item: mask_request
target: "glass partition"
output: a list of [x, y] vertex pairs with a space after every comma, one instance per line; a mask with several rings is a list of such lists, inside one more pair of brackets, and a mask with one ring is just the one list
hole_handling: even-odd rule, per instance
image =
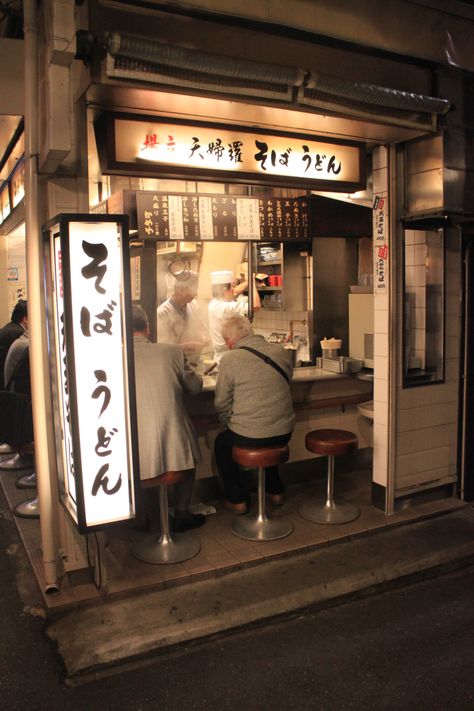
[[403, 387], [409, 387], [444, 381], [444, 233], [442, 229], [429, 230], [413, 229], [404, 229], [403, 310]]

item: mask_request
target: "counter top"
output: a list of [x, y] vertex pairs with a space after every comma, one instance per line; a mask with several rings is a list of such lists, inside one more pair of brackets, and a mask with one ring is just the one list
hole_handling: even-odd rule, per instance
[[[341, 374], [319, 368], [315, 366], [295, 368], [293, 372], [292, 382], [308, 382], [326, 380], [340, 379], [347, 378], [347, 374]], [[203, 391], [214, 391], [217, 377], [217, 373], [216, 375], [211, 375], [203, 376]]]

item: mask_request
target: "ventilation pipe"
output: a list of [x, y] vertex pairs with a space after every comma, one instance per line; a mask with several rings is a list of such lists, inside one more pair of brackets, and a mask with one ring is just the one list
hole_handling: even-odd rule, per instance
[[35, 452], [35, 467], [37, 474], [43, 565], [46, 591], [57, 590], [57, 551], [51, 493], [46, 405], [46, 393], [49, 376], [46, 370], [45, 347], [46, 340], [44, 319], [41, 235], [39, 223], [38, 176], [38, 85], [39, 81], [38, 64], [38, 30], [35, 0], [24, 0], [25, 94], [25, 196], [26, 252], [28, 288], [29, 349], [34, 430], [36, 443]]
[[351, 82], [334, 76], [324, 75], [317, 72], [311, 72], [307, 82], [305, 82], [305, 88], [310, 89], [339, 98], [380, 106], [391, 109], [440, 114], [446, 114], [450, 107], [450, 102], [445, 99], [422, 95], [360, 82]]
[[417, 94], [365, 83], [350, 81], [314, 71], [216, 55], [169, 45], [150, 39], [113, 32], [105, 34], [105, 45], [109, 54], [114, 57], [122, 57], [150, 62], [162, 66], [220, 77], [285, 85], [295, 87], [301, 87], [302, 91], [316, 91], [342, 101], [371, 105], [382, 109], [435, 114], [444, 114], [450, 109], [450, 102], [445, 99]]
[[186, 49], [135, 36], [114, 32], [106, 34], [106, 49], [113, 56], [121, 56], [155, 63], [185, 70], [254, 81], [275, 83], [299, 86], [303, 84], [304, 78], [304, 72], [296, 68], [260, 63], [243, 59], [238, 59]]

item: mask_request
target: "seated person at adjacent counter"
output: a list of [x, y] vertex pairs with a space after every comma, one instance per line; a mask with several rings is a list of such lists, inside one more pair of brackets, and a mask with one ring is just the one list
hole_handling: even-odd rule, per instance
[[132, 315], [134, 338], [135, 370], [140, 469], [141, 479], [150, 479], [169, 471], [186, 471], [188, 475], [186, 482], [175, 485], [174, 516], [173, 527], [174, 531], [182, 531], [202, 525], [206, 517], [200, 514], [194, 515], [188, 511], [195, 475], [195, 465], [200, 459], [199, 448], [192, 424], [183, 404], [183, 392], [198, 394], [202, 388], [202, 378], [193, 371], [187, 362], [182, 349], [175, 345], [162, 343], [152, 344], [149, 340], [149, 323], [145, 311], [139, 305], [132, 305]]
[[26, 331], [28, 327], [27, 304], [27, 300], [19, 300], [15, 306], [12, 312], [10, 321], [0, 329], [0, 389], [4, 389], [4, 366], [8, 351], [13, 342], [21, 336]]
[[[209, 324], [209, 329], [214, 351], [214, 359], [216, 363], [219, 363], [222, 356], [226, 351], [226, 345], [222, 336], [221, 328], [224, 320], [233, 316], [248, 316], [248, 300], [236, 300], [236, 285], [232, 271], [228, 270], [211, 272], [212, 299], [208, 306]], [[253, 304], [253, 310], [256, 311], [261, 308], [260, 298], [254, 284], [253, 295], [254, 299]], [[242, 293], [248, 288], [248, 284], [242, 282], [238, 286], [238, 292]]]
[[162, 343], [169, 343], [181, 346], [188, 358], [194, 363], [198, 362], [201, 350], [209, 341], [206, 325], [196, 298], [198, 286], [198, 274], [191, 271], [185, 279], [174, 278], [171, 297], [160, 305], [157, 310], [157, 342]]
[[[289, 354], [281, 345], [267, 342], [263, 336], [254, 334], [250, 323], [246, 317], [231, 317], [222, 323], [222, 335], [228, 350], [221, 359], [215, 390], [215, 407], [221, 422], [226, 428], [215, 439], [215, 454], [218, 471], [223, 482], [226, 505], [240, 515], [246, 513], [249, 505], [249, 497], [244, 487], [238, 465], [232, 460], [232, 445], [260, 447], [276, 444], [286, 444], [290, 439], [295, 421], [290, 384], [293, 369]], [[266, 490], [273, 505], [283, 504], [283, 486], [278, 473], [278, 466], [266, 468]]]

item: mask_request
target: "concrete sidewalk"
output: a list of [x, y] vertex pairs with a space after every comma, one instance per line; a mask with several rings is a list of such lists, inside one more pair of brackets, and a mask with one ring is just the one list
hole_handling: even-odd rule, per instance
[[306, 553], [300, 553], [211, 579], [101, 603], [90, 607], [72, 609], [48, 624], [47, 633], [56, 643], [71, 683], [88, 680], [114, 666], [129, 664], [180, 646], [294, 614], [310, 608], [316, 609], [340, 603], [351, 597], [365, 595], [458, 568], [474, 562], [474, 507], [466, 505], [460, 509], [391, 529], [385, 529]]

